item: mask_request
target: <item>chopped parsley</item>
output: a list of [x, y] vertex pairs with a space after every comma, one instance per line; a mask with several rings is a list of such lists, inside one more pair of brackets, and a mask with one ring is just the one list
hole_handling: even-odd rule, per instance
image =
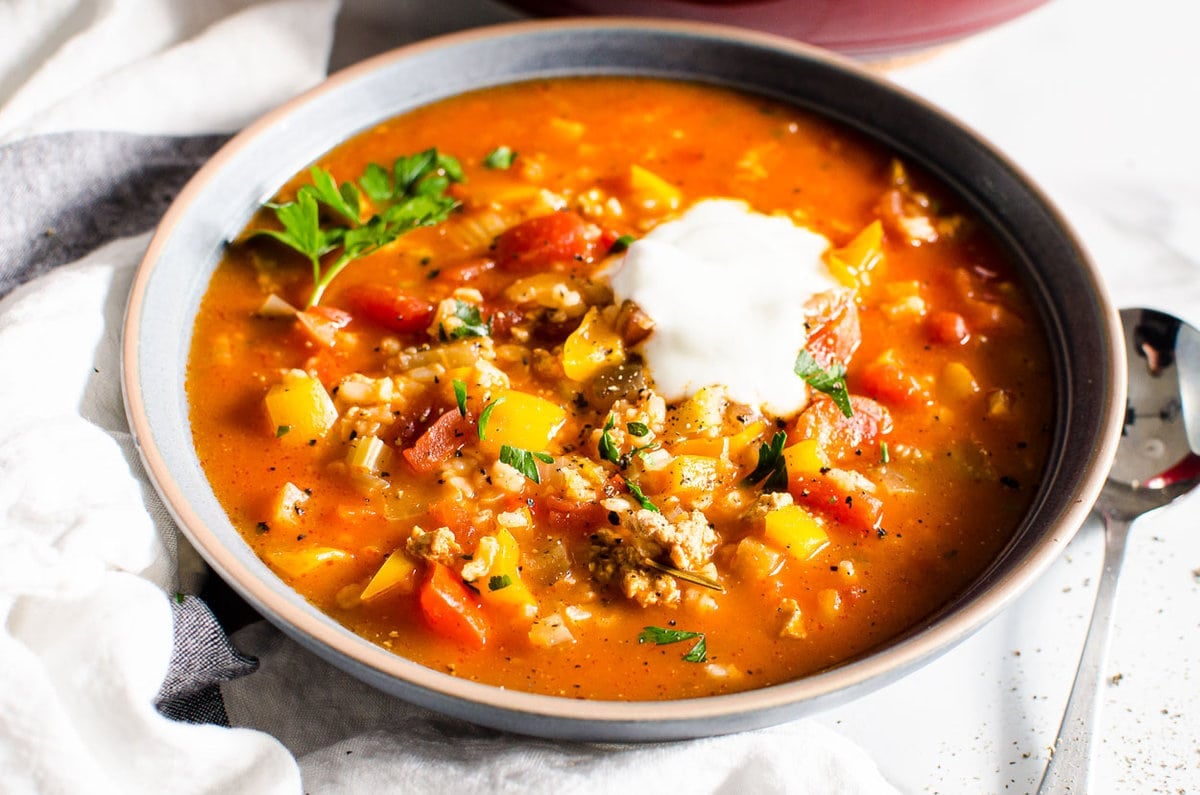
[[276, 438], [279, 438], [287, 434], [291, 430], [291, 426], [287, 425], [279, 425], [276, 430]]
[[484, 159], [483, 164], [486, 168], [500, 170], [507, 170], [512, 166], [518, 154], [507, 146], [502, 145], [495, 148]]
[[704, 633], [669, 629], [647, 625], [638, 636], [638, 643], [650, 642], [659, 645], [667, 645], [694, 639], [699, 639], [682, 659], [688, 662], [698, 663], [707, 661], [706, 637]]
[[648, 426], [640, 422], [629, 422], [626, 426], [628, 432], [633, 436], [639, 438], [647, 436], [650, 432]]
[[647, 497], [636, 483], [626, 478], [625, 483], [631, 495], [638, 501], [642, 508], [656, 513], [660, 513], [660, 509]]
[[460, 339], [470, 337], [485, 337], [491, 335], [491, 320], [483, 321], [479, 307], [456, 298], [453, 316], [461, 322], [447, 334], [443, 325], [440, 329], [440, 334], [443, 339]]
[[807, 350], [802, 349], [797, 356], [794, 367], [795, 374], [801, 377], [813, 388], [830, 396], [845, 417], [852, 417], [853, 413], [845, 378], [846, 370], [844, 364], [834, 361], [828, 369], [822, 368]]
[[478, 437], [481, 441], [485, 438], [486, 426], [496, 406], [503, 402], [505, 398], [501, 397], [490, 403], [481, 411], [478, 419], [477, 430]]
[[[339, 186], [331, 172], [318, 166], [310, 168], [311, 183], [298, 188], [294, 202], [264, 204], [273, 212], [282, 229], [256, 229], [251, 235], [269, 237], [305, 256], [311, 263], [314, 287], [306, 306], [317, 306], [330, 282], [350, 263], [373, 253], [412, 229], [442, 223], [458, 205], [457, 200], [444, 194], [450, 183], [464, 180], [461, 166], [456, 159], [432, 148], [410, 156], [397, 158], [390, 172], [379, 164], [369, 164], [356, 182], [344, 182]], [[322, 257], [336, 251], [340, 252], [327, 267], [322, 267]], [[373, 212], [365, 221], [361, 218], [369, 210]], [[322, 207], [326, 210], [326, 221], [322, 221]]]
[[881, 461], [884, 465], [890, 463], [891, 458], [889, 448], [887, 442], [880, 442], [880, 449]]
[[[615, 426], [615, 417], [610, 413], [603, 427], [601, 437], [598, 443], [598, 451], [601, 458], [615, 464], [622, 469], [627, 468], [635, 455], [658, 448], [658, 443], [652, 443], [631, 449], [628, 453], [622, 454], [609, 433]], [[643, 437], [650, 434], [650, 429], [642, 422], [631, 422], [626, 425], [628, 432], [635, 437]]]
[[489, 591], [495, 591], [504, 589], [512, 584], [512, 578], [506, 574], [504, 575], [491, 576], [489, 579], [488, 585]]
[[763, 490], [768, 492], [773, 491], [783, 491], [787, 489], [788, 478], [786, 465], [786, 461], [783, 455], [783, 448], [786, 441], [786, 432], [778, 431], [773, 436], [769, 444], [763, 443], [759, 449], [757, 466], [745, 480], [745, 484], [752, 485], [761, 481]]
[[626, 234], [619, 237], [615, 240], [610, 248], [610, 253], [620, 253], [626, 251], [636, 239], [632, 235]]
[[615, 464], [620, 465], [621, 455], [609, 433], [615, 426], [615, 417], [610, 413], [602, 429], [602, 433], [598, 445], [598, 449], [600, 457]]
[[467, 413], [466, 406], [467, 389], [464, 381], [457, 379], [453, 379], [452, 384], [457, 406], [460, 416], [465, 417]]
[[540, 476], [537, 468], [536, 461], [541, 461], [548, 464], [553, 462], [553, 457], [543, 452], [533, 452], [507, 445], [502, 445], [499, 458], [501, 462], [510, 466], [523, 474], [526, 478], [535, 483], [540, 483]]

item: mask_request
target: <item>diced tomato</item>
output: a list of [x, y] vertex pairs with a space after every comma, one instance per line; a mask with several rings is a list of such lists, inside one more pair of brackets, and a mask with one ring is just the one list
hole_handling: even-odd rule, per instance
[[865, 535], [879, 527], [882, 521], [883, 502], [870, 491], [872, 484], [863, 476], [844, 470], [832, 469], [821, 475], [808, 475], [801, 473], [789, 473], [789, 491], [797, 503], [827, 516], [843, 527]]
[[465, 417], [455, 408], [446, 411], [433, 422], [411, 446], [402, 450], [402, 454], [416, 472], [427, 473], [434, 470], [468, 442], [476, 433], [476, 419], [470, 412]]
[[472, 548], [477, 542], [480, 532], [475, 521], [476, 513], [467, 503], [460, 499], [447, 498], [433, 502], [427, 507], [427, 521], [420, 524], [436, 528], [445, 527], [451, 530], [460, 544], [465, 548]]
[[321, 345], [332, 348], [336, 341], [336, 332], [343, 328], [351, 322], [352, 316], [347, 312], [327, 306], [317, 305], [304, 310], [297, 313], [298, 327], [302, 329], [308, 338]]
[[444, 565], [431, 561], [429, 573], [419, 590], [419, 602], [423, 616], [433, 631], [442, 636], [468, 647], [480, 649], [486, 644], [488, 632], [488, 622], [477, 595], [469, 589], [453, 571]]
[[495, 261], [488, 258], [473, 258], [457, 264], [440, 268], [436, 277], [438, 281], [446, 282], [459, 285], [475, 281], [495, 268]]
[[572, 270], [581, 263], [593, 261], [598, 249], [602, 231], [573, 211], [561, 211], [527, 220], [499, 235], [495, 241], [494, 255], [497, 265], [508, 271], [528, 273], [550, 270]]
[[484, 315], [491, 328], [491, 337], [496, 338], [502, 338], [508, 335], [510, 329], [523, 321], [526, 315], [518, 309], [497, 309], [489, 312], [485, 311]]
[[821, 448], [831, 461], [843, 461], [854, 457], [865, 446], [874, 444], [880, 435], [890, 432], [892, 428], [891, 416], [886, 408], [873, 400], [856, 395], [850, 396], [852, 416], [847, 417], [830, 397], [819, 393], [798, 416], [789, 438], [792, 443], [805, 439], [818, 439]]
[[380, 284], [359, 284], [348, 288], [344, 294], [344, 299], [355, 311], [356, 316], [360, 316], [386, 329], [399, 333], [411, 333], [423, 331], [428, 327], [436, 310], [433, 304], [390, 285]]
[[926, 329], [931, 340], [936, 343], [962, 345], [969, 341], [970, 333], [965, 319], [960, 313], [949, 311], [938, 311], [929, 315], [926, 321]]
[[597, 502], [579, 502], [552, 495], [546, 498], [547, 518], [551, 529], [558, 533], [580, 535], [592, 532], [601, 525], [607, 525], [608, 510]]
[[805, 348], [822, 367], [829, 368], [835, 360], [846, 366], [861, 343], [861, 331], [854, 291], [849, 289], [836, 289], [817, 294], [805, 304], [804, 311], [808, 338]]
[[886, 404], [897, 407], [915, 407], [924, 403], [925, 397], [920, 385], [913, 377], [907, 374], [896, 364], [889, 362], [872, 362], [861, 369], [859, 380], [860, 387], [870, 396]]

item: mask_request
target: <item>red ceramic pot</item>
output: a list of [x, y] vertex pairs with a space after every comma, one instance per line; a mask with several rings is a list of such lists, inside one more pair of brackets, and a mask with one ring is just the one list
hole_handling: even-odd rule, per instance
[[550, 16], [604, 15], [673, 18], [730, 24], [786, 36], [853, 56], [867, 58], [897, 55], [960, 38], [1010, 20], [1043, 4], [1047, 0], [505, 0], [509, 5], [536, 14]]

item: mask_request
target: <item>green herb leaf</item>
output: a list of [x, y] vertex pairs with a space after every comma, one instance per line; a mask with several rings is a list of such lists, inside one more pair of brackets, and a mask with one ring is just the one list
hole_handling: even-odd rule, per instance
[[484, 159], [483, 165], [490, 169], [505, 170], [510, 169], [518, 154], [507, 146], [499, 146], [491, 151]]
[[770, 444], [762, 444], [759, 449], [757, 466], [744, 481], [748, 486], [762, 481], [762, 487], [764, 491], [783, 491], [787, 489], [788, 478], [786, 465], [786, 461], [783, 456], [783, 448], [786, 441], [786, 433], [779, 431], [773, 435]]
[[488, 586], [490, 591], [498, 591], [511, 585], [512, 581], [510, 576], [506, 574], [505, 575], [491, 576], [489, 579]]
[[[294, 202], [264, 205], [274, 212], [283, 230], [257, 230], [251, 235], [270, 237], [300, 253], [309, 260], [313, 270], [314, 288], [307, 304], [309, 308], [318, 304], [329, 283], [351, 262], [371, 254], [414, 228], [442, 223], [459, 202], [444, 194], [450, 183], [463, 180], [462, 168], [456, 159], [431, 149], [413, 156], [397, 158], [391, 175], [379, 164], [369, 164], [356, 183], [346, 182], [339, 186], [330, 171], [315, 166], [310, 169], [311, 184], [298, 188]], [[364, 192], [376, 211], [365, 222], [361, 220], [364, 209]], [[322, 268], [322, 258], [340, 248], [340, 252], [328, 267]], [[322, 206], [335, 218], [323, 223], [321, 217]]]
[[603, 427], [601, 436], [598, 445], [598, 451], [601, 458], [616, 464], [620, 465], [621, 460], [621, 456], [617, 447], [609, 433], [615, 426], [615, 417], [610, 413]]
[[643, 509], [655, 512], [660, 514], [660, 509], [644, 494], [638, 485], [629, 479], [625, 479], [625, 483], [631, 494], [639, 503]]
[[501, 397], [496, 400], [491, 402], [483, 408], [479, 416], [477, 426], [477, 432], [479, 440], [484, 440], [486, 427], [492, 413], [497, 405], [503, 402], [505, 398]]
[[285, 435], [291, 430], [291, 426], [287, 425], [279, 425], [276, 430], [276, 438], [279, 438]]
[[389, 201], [395, 196], [391, 176], [388, 171], [378, 164], [369, 163], [358, 181], [359, 185], [371, 201], [380, 204]]
[[649, 435], [650, 430], [646, 424], [639, 422], [629, 422], [626, 426], [627, 431], [633, 436], [640, 438]]
[[707, 661], [706, 637], [704, 633], [668, 629], [652, 626], [646, 626], [637, 638], [639, 643], [651, 642], [657, 645], [664, 645], [676, 643], [692, 639], [699, 640], [683, 658], [686, 662], [697, 663]]
[[338, 214], [351, 224], [359, 224], [360, 216], [361, 195], [354, 183], [344, 183], [339, 187], [331, 172], [314, 165], [310, 170], [312, 185], [301, 187], [298, 193], [310, 193], [319, 202]]
[[846, 370], [843, 364], [835, 362], [827, 369], [823, 369], [807, 350], [802, 349], [798, 355], [794, 367], [795, 374], [801, 377], [813, 388], [830, 396], [846, 418], [854, 415], [850, 401], [845, 378]]
[[186, 595], [184, 593], [176, 591], [174, 595], [175, 602], [180, 605], [184, 603], [186, 599]]
[[707, 661], [707, 653], [706, 638], [702, 634], [699, 640], [688, 653], [683, 656], [684, 661], [692, 663], [701, 663]]
[[880, 442], [880, 449], [881, 461], [884, 465], [890, 463], [890, 451], [887, 442]]
[[483, 337], [490, 336], [491, 328], [490, 320], [485, 323], [482, 318], [480, 308], [457, 298], [453, 316], [461, 321], [462, 325], [457, 326], [450, 331], [449, 336], [452, 340], [470, 337]]
[[609, 250], [610, 253], [620, 253], [626, 251], [629, 247], [636, 239], [634, 236], [627, 234], [619, 237], [615, 240]]
[[465, 382], [454, 378], [452, 385], [455, 396], [457, 407], [461, 417], [466, 417], [466, 406], [467, 388]]
[[514, 468], [534, 483], [540, 483], [540, 476], [535, 461], [539, 460], [545, 463], [552, 463], [554, 458], [543, 452], [532, 452], [507, 445], [502, 445], [499, 458], [501, 462]]

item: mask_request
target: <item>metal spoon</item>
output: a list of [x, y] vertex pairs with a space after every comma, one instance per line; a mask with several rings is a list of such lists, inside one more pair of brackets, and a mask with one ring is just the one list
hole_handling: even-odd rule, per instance
[[1118, 575], [1123, 561], [1128, 532], [1133, 521], [1143, 514], [1171, 502], [1200, 484], [1200, 331], [1176, 318], [1147, 308], [1121, 310], [1129, 365], [1128, 392], [1125, 425], [1113, 467], [1095, 507], [1105, 522], [1104, 564], [1097, 591], [1094, 610], [1075, 679], [1051, 757], [1038, 791], [1039, 795], [1091, 792], [1090, 781], [1093, 741], [1098, 720], [1098, 689], [1107, 653]]

